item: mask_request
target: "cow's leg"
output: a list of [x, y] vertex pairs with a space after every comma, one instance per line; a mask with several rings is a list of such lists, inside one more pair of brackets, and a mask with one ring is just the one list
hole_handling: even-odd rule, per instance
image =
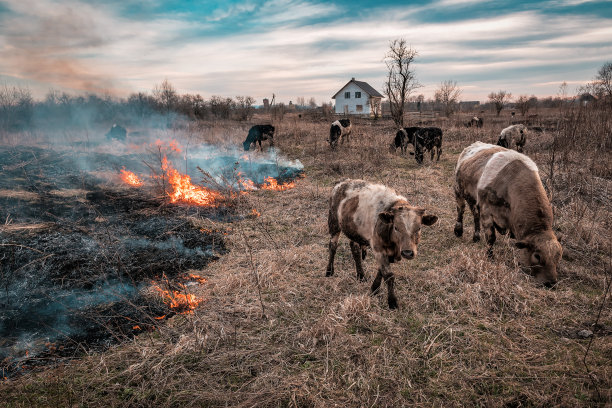
[[389, 262], [387, 256], [381, 253], [377, 253], [376, 257], [379, 266], [377, 275], [372, 285], [371, 290], [372, 294], [376, 294], [378, 292], [382, 279], [386, 282], [388, 290], [388, 304], [390, 309], [395, 309], [398, 307], [397, 303], [397, 299], [394, 292], [394, 280], [395, 282], [394, 274], [390, 270]]
[[461, 194], [455, 189], [455, 195], [457, 206], [457, 217], [456, 224], [454, 229], [454, 233], [457, 237], [461, 237], [463, 234], [463, 217], [465, 209], [465, 204], [466, 206], [465, 200]]
[[435, 155], [435, 147], [432, 147], [431, 150], [431, 161], [433, 162]]
[[330, 237], [329, 248], [329, 258], [327, 267], [326, 272], [326, 276], [332, 276], [334, 273], [334, 260], [336, 252], [338, 246], [338, 242], [341, 231], [339, 221], [337, 215], [331, 207], [330, 208], [328, 218], [328, 225]]
[[437, 157], [436, 161], [439, 161], [442, 151], [442, 150], [441, 146], [438, 146], [437, 149]]
[[488, 245], [487, 252], [488, 257], [491, 258], [493, 257], [493, 246], [496, 241], [496, 235], [495, 226], [492, 215], [490, 214], [488, 210], [485, 210], [482, 215], [482, 226], [484, 230], [486, 240]]
[[358, 281], [365, 281], [364, 273], [362, 266], [362, 250], [360, 245], [356, 241], [351, 241], [350, 246], [353, 258], [354, 258], [357, 276]]
[[466, 199], [473, 215], [474, 223], [474, 229], [473, 242], [477, 242], [480, 241], [480, 209], [474, 198], [468, 196]]
[[326, 277], [333, 276], [334, 272], [334, 260], [336, 252], [338, 246], [338, 242], [340, 234], [340, 232], [336, 233], [336, 234], [331, 236], [329, 244], [329, 258], [327, 267], [326, 272]]
[[398, 305], [397, 304], [397, 299], [394, 292], [394, 280], [395, 282], [394, 274], [387, 268], [386, 270], [387, 274], [383, 276], [387, 284], [388, 292], [388, 305], [390, 309], [397, 309]]

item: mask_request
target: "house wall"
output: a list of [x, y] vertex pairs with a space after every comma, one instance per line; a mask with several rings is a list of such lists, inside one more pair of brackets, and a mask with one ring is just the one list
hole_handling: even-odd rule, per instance
[[[369, 95], [354, 83], [348, 83], [335, 98], [335, 114], [341, 114], [345, 113], [345, 106], [348, 106], [348, 114], [370, 115]], [[361, 92], [361, 98], [355, 98], [355, 92]], [[345, 99], [345, 92], [350, 92], [350, 99]], [[357, 105], [362, 105], [363, 109], [362, 111], [357, 111]]]

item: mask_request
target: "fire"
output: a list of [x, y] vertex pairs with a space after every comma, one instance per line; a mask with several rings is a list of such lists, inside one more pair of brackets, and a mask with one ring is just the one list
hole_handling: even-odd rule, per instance
[[279, 184], [275, 178], [271, 177], [267, 177], [264, 179], [265, 183], [260, 187], [263, 189], [267, 190], [271, 190], [282, 191], [294, 188], [295, 186], [295, 182], [290, 182], [282, 184]]
[[257, 209], [253, 208], [250, 213], [250, 215], [254, 217], [255, 218], [259, 217], [261, 214]]
[[161, 295], [164, 303], [177, 312], [183, 314], [191, 314], [204, 299], [200, 298], [193, 294], [185, 293], [175, 290], [165, 290], [156, 285], [154, 287]]
[[134, 173], [125, 169], [125, 166], [124, 168], [120, 170], [121, 174], [120, 176], [123, 181], [129, 185], [133, 187], [139, 187], [143, 185], [143, 181]]
[[221, 194], [213, 190], [203, 187], [198, 187], [192, 184], [190, 175], [180, 173], [170, 165], [166, 156], [164, 156], [162, 160], [162, 168], [167, 174], [169, 182], [173, 189], [172, 193], [168, 193], [172, 203], [181, 202], [206, 206], [211, 206], [215, 205], [215, 202], [223, 198]]
[[239, 172], [238, 173], [238, 182], [244, 191], [245, 190], [256, 190], [257, 188], [252, 180], [243, 178], [243, 173]]
[[185, 280], [190, 280], [196, 282], [197, 282], [200, 284], [204, 284], [206, 281], [207, 280], [203, 277], [199, 275], [195, 274], [189, 274], [184, 277]]

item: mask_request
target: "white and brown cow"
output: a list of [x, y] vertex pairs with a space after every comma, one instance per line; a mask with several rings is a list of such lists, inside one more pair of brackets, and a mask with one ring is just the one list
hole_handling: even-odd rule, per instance
[[388, 286], [388, 304], [391, 309], [397, 308], [397, 300], [394, 293], [394, 275], [390, 270], [390, 263], [400, 262], [402, 258], [411, 259], [417, 255], [417, 248], [421, 234], [421, 225], [432, 226], [437, 220], [437, 215], [425, 215], [425, 209], [410, 205], [405, 197], [396, 194], [394, 190], [379, 184], [372, 184], [362, 180], [347, 179], [337, 184], [333, 189], [330, 201], [328, 224], [331, 237], [329, 245], [329, 260], [325, 276], [332, 276], [334, 272], [334, 259], [341, 231], [351, 240], [350, 247], [355, 263], [358, 280], [365, 280], [361, 262], [365, 257], [367, 246], [371, 247], [378, 264], [378, 272], [371, 287], [372, 293], [377, 293], [383, 277]]
[[552, 230], [553, 218], [552, 209], [540, 179], [536, 164], [525, 155], [502, 147], [480, 142], [476, 142], [464, 149], [458, 160], [455, 171], [455, 193], [457, 204], [457, 221], [454, 231], [456, 236], [461, 237], [463, 233], [463, 216], [466, 200], [474, 216], [474, 242], [480, 241], [480, 228], [481, 222], [488, 245], [488, 254], [492, 256], [492, 247], [496, 239], [495, 230], [505, 235], [508, 231], [511, 237], [517, 240], [515, 246], [521, 250], [519, 260], [522, 266], [540, 282], [549, 287], [557, 282], [557, 266], [562, 256], [562, 248]]
[[500, 136], [498, 140], [497, 145], [507, 148], [516, 148], [517, 152], [522, 152], [525, 144], [526, 140], [527, 127], [522, 124], [516, 124], [505, 128], [501, 131]]
[[349, 142], [349, 137], [351, 133], [352, 129], [352, 125], [350, 119], [340, 119], [335, 121], [331, 124], [330, 131], [329, 143], [331, 148], [335, 148], [339, 140], [343, 145], [345, 137]]

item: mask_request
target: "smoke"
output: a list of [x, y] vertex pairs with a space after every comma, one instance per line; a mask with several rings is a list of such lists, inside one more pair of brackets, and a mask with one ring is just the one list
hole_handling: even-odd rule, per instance
[[10, 10], [0, 22], [8, 49], [3, 55], [3, 62], [22, 78], [31, 81], [58, 86], [67, 89], [100, 93], [118, 93], [113, 80], [101, 70], [83, 61], [88, 61], [84, 56], [107, 43], [104, 36], [97, 21], [101, 13], [93, 6], [81, 3], [76, 4], [43, 1], [29, 2], [10, 0], [4, 3]]

